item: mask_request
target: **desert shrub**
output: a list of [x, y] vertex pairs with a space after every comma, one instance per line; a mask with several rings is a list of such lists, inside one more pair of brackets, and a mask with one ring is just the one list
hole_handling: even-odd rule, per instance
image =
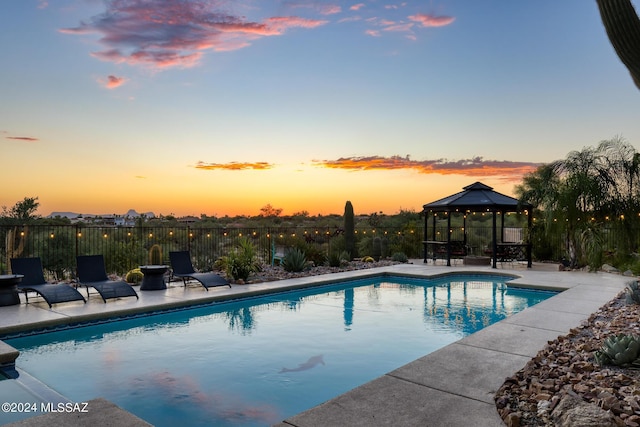
[[397, 252], [392, 255], [392, 260], [395, 262], [407, 263], [408, 262], [408, 258], [407, 255], [402, 252]]
[[227, 255], [220, 258], [216, 263], [219, 268], [225, 271], [227, 277], [231, 277], [235, 280], [241, 280], [246, 281], [252, 273], [260, 271], [262, 267], [258, 258], [255, 245], [247, 238], [243, 237], [238, 240], [238, 246], [230, 251]]
[[382, 239], [379, 237], [375, 237], [372, 242], [372, 257], [375, 261], [379, 261], [382, 255]]
[[303, 252], [308, 262], [312, 262], [316, 266], [321, 266], [326, 264], [328, 259], [324, 248], [320, 245], [312, 243], [305, 243], [298, 244], [297, 248]]
[[372, 256], [373, 240], [371, 237], [367, 236], [362, 236], [364, 237], [361, 237], [357, 244], [358, 248], [358, 253], [361, 257], [368, 256]]

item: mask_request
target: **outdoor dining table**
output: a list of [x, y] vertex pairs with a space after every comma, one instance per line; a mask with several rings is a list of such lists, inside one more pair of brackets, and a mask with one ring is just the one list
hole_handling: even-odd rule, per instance
[[0, 306], [5, 306], [16, 305], [20, 304], [20, 299], [17, 285], [22, 281], [23, 275], [13, 274], [8, 275], [0, 275]]

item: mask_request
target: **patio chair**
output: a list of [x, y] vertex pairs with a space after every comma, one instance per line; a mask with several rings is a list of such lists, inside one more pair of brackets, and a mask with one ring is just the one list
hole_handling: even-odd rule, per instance
[[271, 266], [275, 265], [275, 261], [278, 261], [278, 265], [282, 265], [285, 255], [285, 247], [283, 246], [276, 246], [274, 242], [272, 245], [271, 252], [272, 257], [271, 260]]
[[210, 287], [225, 286], [229, 286], [231, 289], [231, 285], [226, 279], [215, 273], [211, 272], [196, 272], [192, 264], [190, 253], [189, 251], [171, 251], [169, 255], [172, 270], [170, 280], [174, 277], [182, 278], [185, 288], [188, 281], [192, 279], [197, 281], [208, 291]]
[[87, 288], [87, 294], [89, 297], [89, 288], [92, 287], [99, 293], [105, 303], [107, 299], [134, 296], [138, 299], [138, 294], [127, 282], [111, 280], [107, 277], [103, 255], [84, 255], [82, 256], [77, 256], [77, 272], [78, 284]]
[[65, 284], [56, 284], [48, 283], [45, 279], [41, 260], [38, 256], [31, 258], [10, 258], [12, 274], [19, 274], [24, 276], [18, 287], [20, 291], [24, 292], [27, 304], [29, 303], [28, 296], [28, 292], [34, 292], [40, 295], [46, 301], [50, 308], [52, 308], [52, 304], [71, 301], [81, 300], [86, 304], [86, 299], [72, 286]]

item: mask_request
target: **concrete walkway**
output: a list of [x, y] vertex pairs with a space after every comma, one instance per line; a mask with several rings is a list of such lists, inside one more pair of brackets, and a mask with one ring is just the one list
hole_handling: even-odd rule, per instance
[[[128, 298], [104, 303], [96, 296], [85, 304], [75, 302], [58, 304], [52, 309], [40, 302], [0, 308], [0, 334], [81, 321], [247, 296], [318, 285], [333, 281], [385, 274], [416, 276], [429, 276], [463, 272], [506, 273], [518, 276], [510, 285], [548, 289], [565, 290], [554, 297], [393, 371], [316, 407], [283, 421], [279, 427], [302, 427], [335, 425], [366, 426], [458, 426], [462, 425], [499, 426], [503, 424], [496, 411], [493, 395], [507, 377], [519, 370], [549, 341], [577, 326], [591, 314], [622, 291], [631, 278], [605, 273], [558, 272], [556, 265], [535, 264], [531, 270], [521, 267], [495, 270], [487, 267], [440, 266], [414, 261], [416, 263], [266, 283], [212, 289], [208, 292], [201, 287], [184, 287], [173, 284], [165, 291], [141, 291], [139, 300]], [[47, 414], [21, 421], [20, 426], [39, 425], [44, 422], [57, 423], [59, 414]], [[86, 425], [102, 425], [93, 417]], [[109, 410], [104, 410], [101, 415], [107, 423]], [[121, 409], [114, 405], [113, 410], [121, 417]], [[19, 356], [15, 364], [20, 366]], [[98, 396], [86, 396], [92, 400]]]

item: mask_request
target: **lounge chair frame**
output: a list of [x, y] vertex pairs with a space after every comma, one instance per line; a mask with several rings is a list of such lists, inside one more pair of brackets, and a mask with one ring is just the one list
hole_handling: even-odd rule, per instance
[[139, 298], [138, 294], [132, 286], [123, 281], [110, 280], [107, 276], [103, 255], [82, 255], [77, 257], [77, 276], [79, 285], [87, 288], [87, 295], [89, 298], [89, 288], [92, 287], [99, 293], [105, 303], [107, 299], [118, 298], [132, 296]]
[[26, 303], [29, 304], [29, 292], [34, 292], [41, 296], [52, 309], [52, 304], [81, 300], [86, 304], [86, 300], [78, 290], [71, 286], [63, 283], [59, 284], [50, 283], [45, 280], [42, 262], [39, 257], [33, 257], [29, 258], [10, 258], [12, 274], [19, 274], [24, 276], [18, 287], [20, 291], [24, 292]]
[[182, 278], [185, 288], [189, 280], [196, 280], [208, 291], [210, 287], [227, 286], [231, 289], [231, 284], [225, 279], [216, 273], [210, 272], [204, 272], [200, 273], [195, 271], [191, 260], [190, 251], [171, 251], [169, 255], [171, 266], [171, 273], [169, 281], [170, 281], [175, 277]]

